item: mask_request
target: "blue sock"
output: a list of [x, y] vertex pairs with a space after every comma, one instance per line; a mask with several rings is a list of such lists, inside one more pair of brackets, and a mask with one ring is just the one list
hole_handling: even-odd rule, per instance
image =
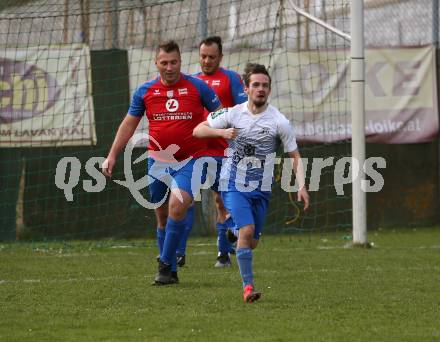
[[180, 256], [186, 255], [186, 247], [188, 238], [191, 231], [193, 227], [194, 217], [194, 206], [190, 206], [187, 212], [187, 215], [185, 219], [185, 230], [183, 235], [182, 236], [177, 249], [177, 255]]
[[161, 255], [162, 254], [163, 246], [165, 238], [165, 229], [163, 228], [159, 228], [158, 226], [157, 231], [157, 244], [159, 251], [159, 255]]
[[229, 253], [232, 247], [228, 241], [226, 236], [226, 232], [227, 228], [226, 224], [217, 222], [216, 226], [217, 230], [217, 244], [219, 253]]
[[185, 228], [185, 220], [177, 221], [172, 220], [174, 219], [168, 218], [165, 231], [165, 238], [163, 248], [161, 255], [161, 261], [167, 264], [173, 264], [176, 260], [176, 252], [177, 246], [180, 240]]
[[247, 285], [253, 285], [253, 269], [252, 264], [253, 254], [252, 249], [248, 248], [241, 248], [236, 251], [236, 257], [243, 283], [243, 288]]

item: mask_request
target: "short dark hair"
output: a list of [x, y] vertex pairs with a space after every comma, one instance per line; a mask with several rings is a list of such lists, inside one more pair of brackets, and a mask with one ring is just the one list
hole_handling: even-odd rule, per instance
[[222, 42], [221, 37], [217, 36], [211, 36], [202, 40], [199, 45], [199, 50], [201, 46], [202, 45], [204, 44], [210, 46], [213, 44], [217, 44], [219, 51], [220, 55], [222, 55]]
[[156, 56], [158, 55], [161, 50], [167, 53], [169, 53], [175, 51], [179, 54], [179, 56], [181, 55], [179, 45], [173, 40], [168, 40], [170, 41], [163, 42], [158, 45], [156, 49]]
[[256, 74], [263, 74], [269, 77], [269, 85], [271, 85], [271, 78], [268, 71], [264, 65], [255, 63], [248, 63], [245, 68], [244, 73], [242, 76], [244, 83], [246, 87], [249, 87], [250, 79], [251, 75]]

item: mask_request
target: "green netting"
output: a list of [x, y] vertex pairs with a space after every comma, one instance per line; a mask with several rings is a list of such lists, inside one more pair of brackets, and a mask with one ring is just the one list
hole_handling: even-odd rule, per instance
[[[38, 1], [3, 1], [0, 10], [0, 64], [2, 72], [0, 138], [0, 239], [83, 239], [105, 237], [153, 236], [155, 229], [154, 212], [139, 205], [127, 189], [108, 179], [103, 190], [92, 192], [83, 189], [96, 186], [97, 180], [86, 171], [86, 163], [93, 157], [106, 157], [117, 128], [128, 108], [131, 94], [135, 86], [156, 75], [153, 59], [157, 42], [173, 38], [181, 45], [183, 59], [182, 72], [198, 72], [198, 42], [207, 35], [220, 35], [224, 42], [223, 65], [241, 73], [246, 62], [259, 62], [268, 65], [273, 78], [272, 101], [296, 127], [302, 155], [309, 160], [307, 177], [310, 181], [313, 159], [333, 157], [335, 162], [342, 157], [350, 155], [350, 146], [344, 134], [337, 134], [325, 128], [329, 125], [346, 125], [349, 119], [348, 44], [344, 39], [297, 14], [289, 5], [289, 1], [216, 0], [212, 1], [67, 1], [42, 0]], [[346, 229], [351, 226], [351, 208], [350, 185], [344, 186], [344, 195], [337, 194], [334, 183], [335, 163], [323, 169], [318, 190], [311, 192], [312, 208], [304, 215], [293, 194], [286, 193], [280, 186], [281, 164], [274, 173], [276, 182], [265, 229], [269, 233]], [[348, 1], [305, 2], [304, 9], [344, 32], [349, 31]], [[76, 171], [80, 176], [72, 190], [72, 201], [66, 199], [66, 193], [56, 182], [57, 167], [65, 156], [78, 161], [68, 164], [63, 183], [69, 183]], [[208, 210], [197, 202], [195, 234], [210, 234]], [[135, 180], [145, 174], [145, 164], [132, 164]], [[121, 154], [114, 179], [125, 179]], [[143, 153], [144, 147], [138, 147], [132, 160]]]

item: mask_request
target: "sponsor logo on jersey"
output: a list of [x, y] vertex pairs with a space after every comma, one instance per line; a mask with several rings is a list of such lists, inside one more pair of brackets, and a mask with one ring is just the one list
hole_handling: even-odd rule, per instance
[[153, 120], [157, 121], [184, 120], [192, 120], [192, 112], [179, 112], [175, 113], [166, 112], [162, 113], [154, 113], [153, 116]]
[[262, 130], [258, 132], [260, 135], [268, 135], [270, 131], [269, 132], [269, 128], [263, 128]]
[[213, 80], [212, 82], [212, 86], [220, 86], [220, 80]]
[[160, 90], [158, 89], [154, 89], [153, 94], [156, 95], [160, 95]]
[[243, 151], [245, 156], [251, 156], [255, 155], [255, 146], [254, 146], [250, 144], [245, 144], [243, 147]]
[[165, 106], [169, 113], [170, 112], [174, 112], [178, 110], [179, 106], [179, 102], [175, 99], [168, 99]]
[[167, 92], [167, 96], [168, 98], [172, 98], [174, 95], [174, 94], [173, 90], [168, 90]]
[[188, 92], [187, 88], [179, 88], [178, 90], [178, 94], [181, 95], [187, 95], [188, 93]]
[[223, 108], [215, 112], [210, 113], [211, 118], [214, 119], [219, 116], [225, 114], [227, 111], [228, 113], [228, 108]]

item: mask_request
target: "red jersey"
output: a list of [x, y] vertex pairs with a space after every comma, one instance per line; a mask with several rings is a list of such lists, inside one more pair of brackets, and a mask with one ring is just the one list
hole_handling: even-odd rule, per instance
[[205, 119], [204, 110], [213, 111], [220, 107], [220, 101], [214, 91], [202, 81], [189, 75], [181, 74], [179, 81], [173, 85], [167, 87], [161, 82], [160, 77], [145, 83], [138, 88], [133, 95], [128, 114], [139, 117], [146, 114], [148, 120], [150, 141], [148, 147], [149, 151], [162, 151], [175, 143], [179, 148], [174, 155], [176, 160], [180, 161], [190, 157], [199, 157], [205, 155], [206, 141], [193, 137], [193, 129]]
[[[236, 72], [222, 68], [219, 68], [213, 75], [207, 75], [200, 73], [194, 75], [198, 78], [205, 81], [215, 92], [218, 96], [223, 107], [232, 107], [236, 105], [247, 101], [247, 96], [244, 90], [243, 83], [240, 76]], [[207, 140], [207, 149], [204, 155], [216, 157], [219, 156], [224, 156], [224, 152], [228, 145], [227, 141], [222, 138], [211, 138]], [[205, 120], [207, 117], [210, 111], [205, 111]]]

